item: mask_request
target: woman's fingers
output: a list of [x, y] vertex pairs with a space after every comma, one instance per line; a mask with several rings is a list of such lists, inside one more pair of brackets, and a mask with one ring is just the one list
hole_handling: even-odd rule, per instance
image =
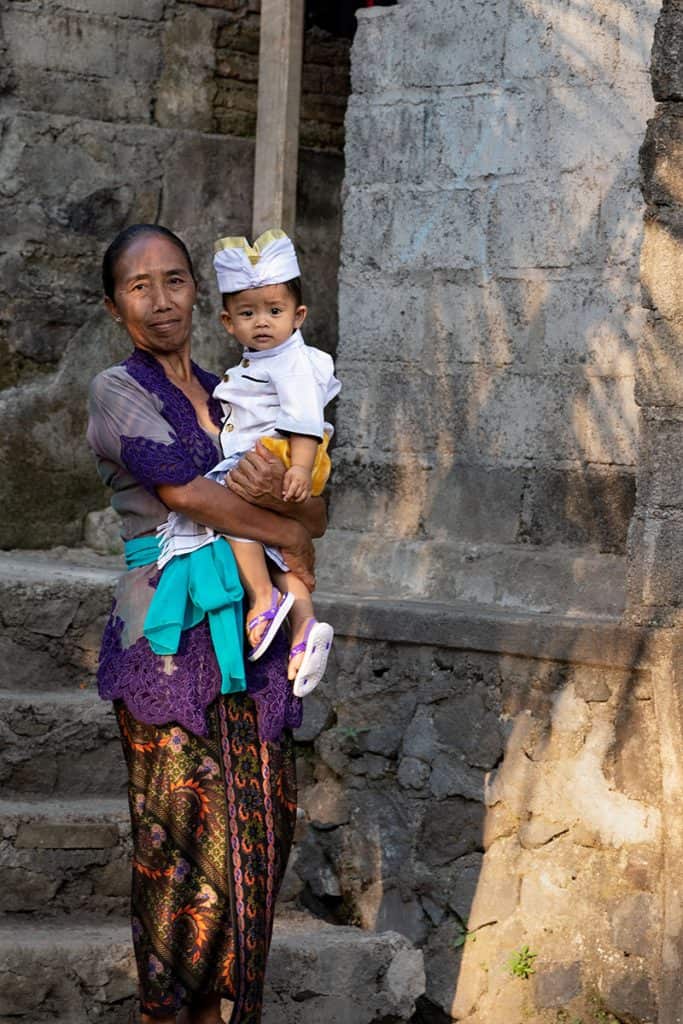
[[282, 550], [282, 554], [288, 566], [289, 570], [299, 577], [311, 593], [315, 588], [315, 577], [314, 573], [315, 561], [315, 553], [312, 541], [307, 535], [297, 546]]

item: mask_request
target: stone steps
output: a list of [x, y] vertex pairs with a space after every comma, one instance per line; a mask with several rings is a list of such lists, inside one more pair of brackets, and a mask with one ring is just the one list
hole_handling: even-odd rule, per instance
[[[412, 1015], [415, 1000], [424, 989], [423, 954], [413, 949], [407, 939], [395, 933], [372, 934], [355, 928], [329, 926], [305, 915], [292, 915], [276, 922], [268, 973], [264, 1024], [342, 1024], [370, 1024], [377, 1021], [407, 1022]], [[0, 1020], [10, 1019], [18, 1024], [43, 1024], [57, 1020], [62, 1024], [84, 1024], [95, 1021], [110, 1024], [127, 1024], [134, 1020], [136, 973], [128, 923], [124, 920], [66, 917], [37, 925], [33, 923], [0, 922]]]
[[130, 825], [126, 800], [97, 797], [89, 799], [26, 801], [1, 800], [0, 805], [0, 869], [4, 884], [0, 891], [0, 915], [13, 915], [18, 919], [39, 913], [43, 918], [69, 913], [127, 914], [130, 894]]
[[117, 725], [111, 706], [100, 700], [93, 690], [69, 692], [63, 691], [24, 693], [4, 689], [0, 694], [0, 784], [5, 795], [43, 794], [114, 797], [125, 795], [125, 774]]
[[[125, 793], [125, 772], [117, 725], [111, 706], [98, 699], [94, 679], [99, 642], [118, 569], [92, 556], [81, 565], [40, 553], [0, 553], [0, 783], [0, 874], [4, 882], [0, 896], [0, 1019], [25, 1024], [89, 1024], [131, 1024], [135, 1019], [136, 972], [128, 922], [130, 828]], [[367, 1024], [383, 1019], [399, 1024], [411, 1020], [416, 998], [424, 991], [423, 957], [403, 936], [330, 926], [307, 915], [278, 917], [269, 964], [264, 1024]]]

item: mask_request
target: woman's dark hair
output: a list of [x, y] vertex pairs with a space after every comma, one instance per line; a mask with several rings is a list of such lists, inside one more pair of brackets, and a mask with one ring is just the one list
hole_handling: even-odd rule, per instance
[[116, 268], [118, 261], [132, 241], [141, 235], [156, 235], [165, 238], [179, 249], [187, 263], [192, 278], [196, 285], [197, 281], [190, 255], [186, 246], [180, 238], [168, 229], [160, 225], [148, 224], [134, 224], [124, 229], [116, 236], [107, 249], [104, 255], [102, 265], [102, 280], [104, 292], [109, 299], [114, 300]]
[[[303, 291], [300, 277], [296, 277], [282, 283], [293, 297], [297, 307], [303, 304]], [[240, 292], [222, 293], [222, 300], [223, 308], [227, 310], [229, 299], [241, 293]]]

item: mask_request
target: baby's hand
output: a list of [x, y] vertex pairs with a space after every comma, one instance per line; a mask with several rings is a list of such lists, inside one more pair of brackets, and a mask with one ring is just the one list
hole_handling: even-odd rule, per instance
[[300, 466], [293, 465], [284, 473], [283, 484], [283, 500], [288, 501], [292, 500], [299, 502], [305, 501], [311, 495], [311, 472], [307, 469]]

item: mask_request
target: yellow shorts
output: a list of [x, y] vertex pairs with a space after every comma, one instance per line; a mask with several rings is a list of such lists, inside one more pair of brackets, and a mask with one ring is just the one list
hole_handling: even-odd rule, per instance
[[[326, 433], [318, 446], [312, 470], [312, 488], [311, 493], [316, 496], [321, 494], [330, 475], [331, 469], [331, 461], [327, 451], [330, 438]], [[290, 443], [288, 439], [265, 436], [260, 439], [264, 446], [281, 460], [287, 469], [291, 466], [291, 458]]]

